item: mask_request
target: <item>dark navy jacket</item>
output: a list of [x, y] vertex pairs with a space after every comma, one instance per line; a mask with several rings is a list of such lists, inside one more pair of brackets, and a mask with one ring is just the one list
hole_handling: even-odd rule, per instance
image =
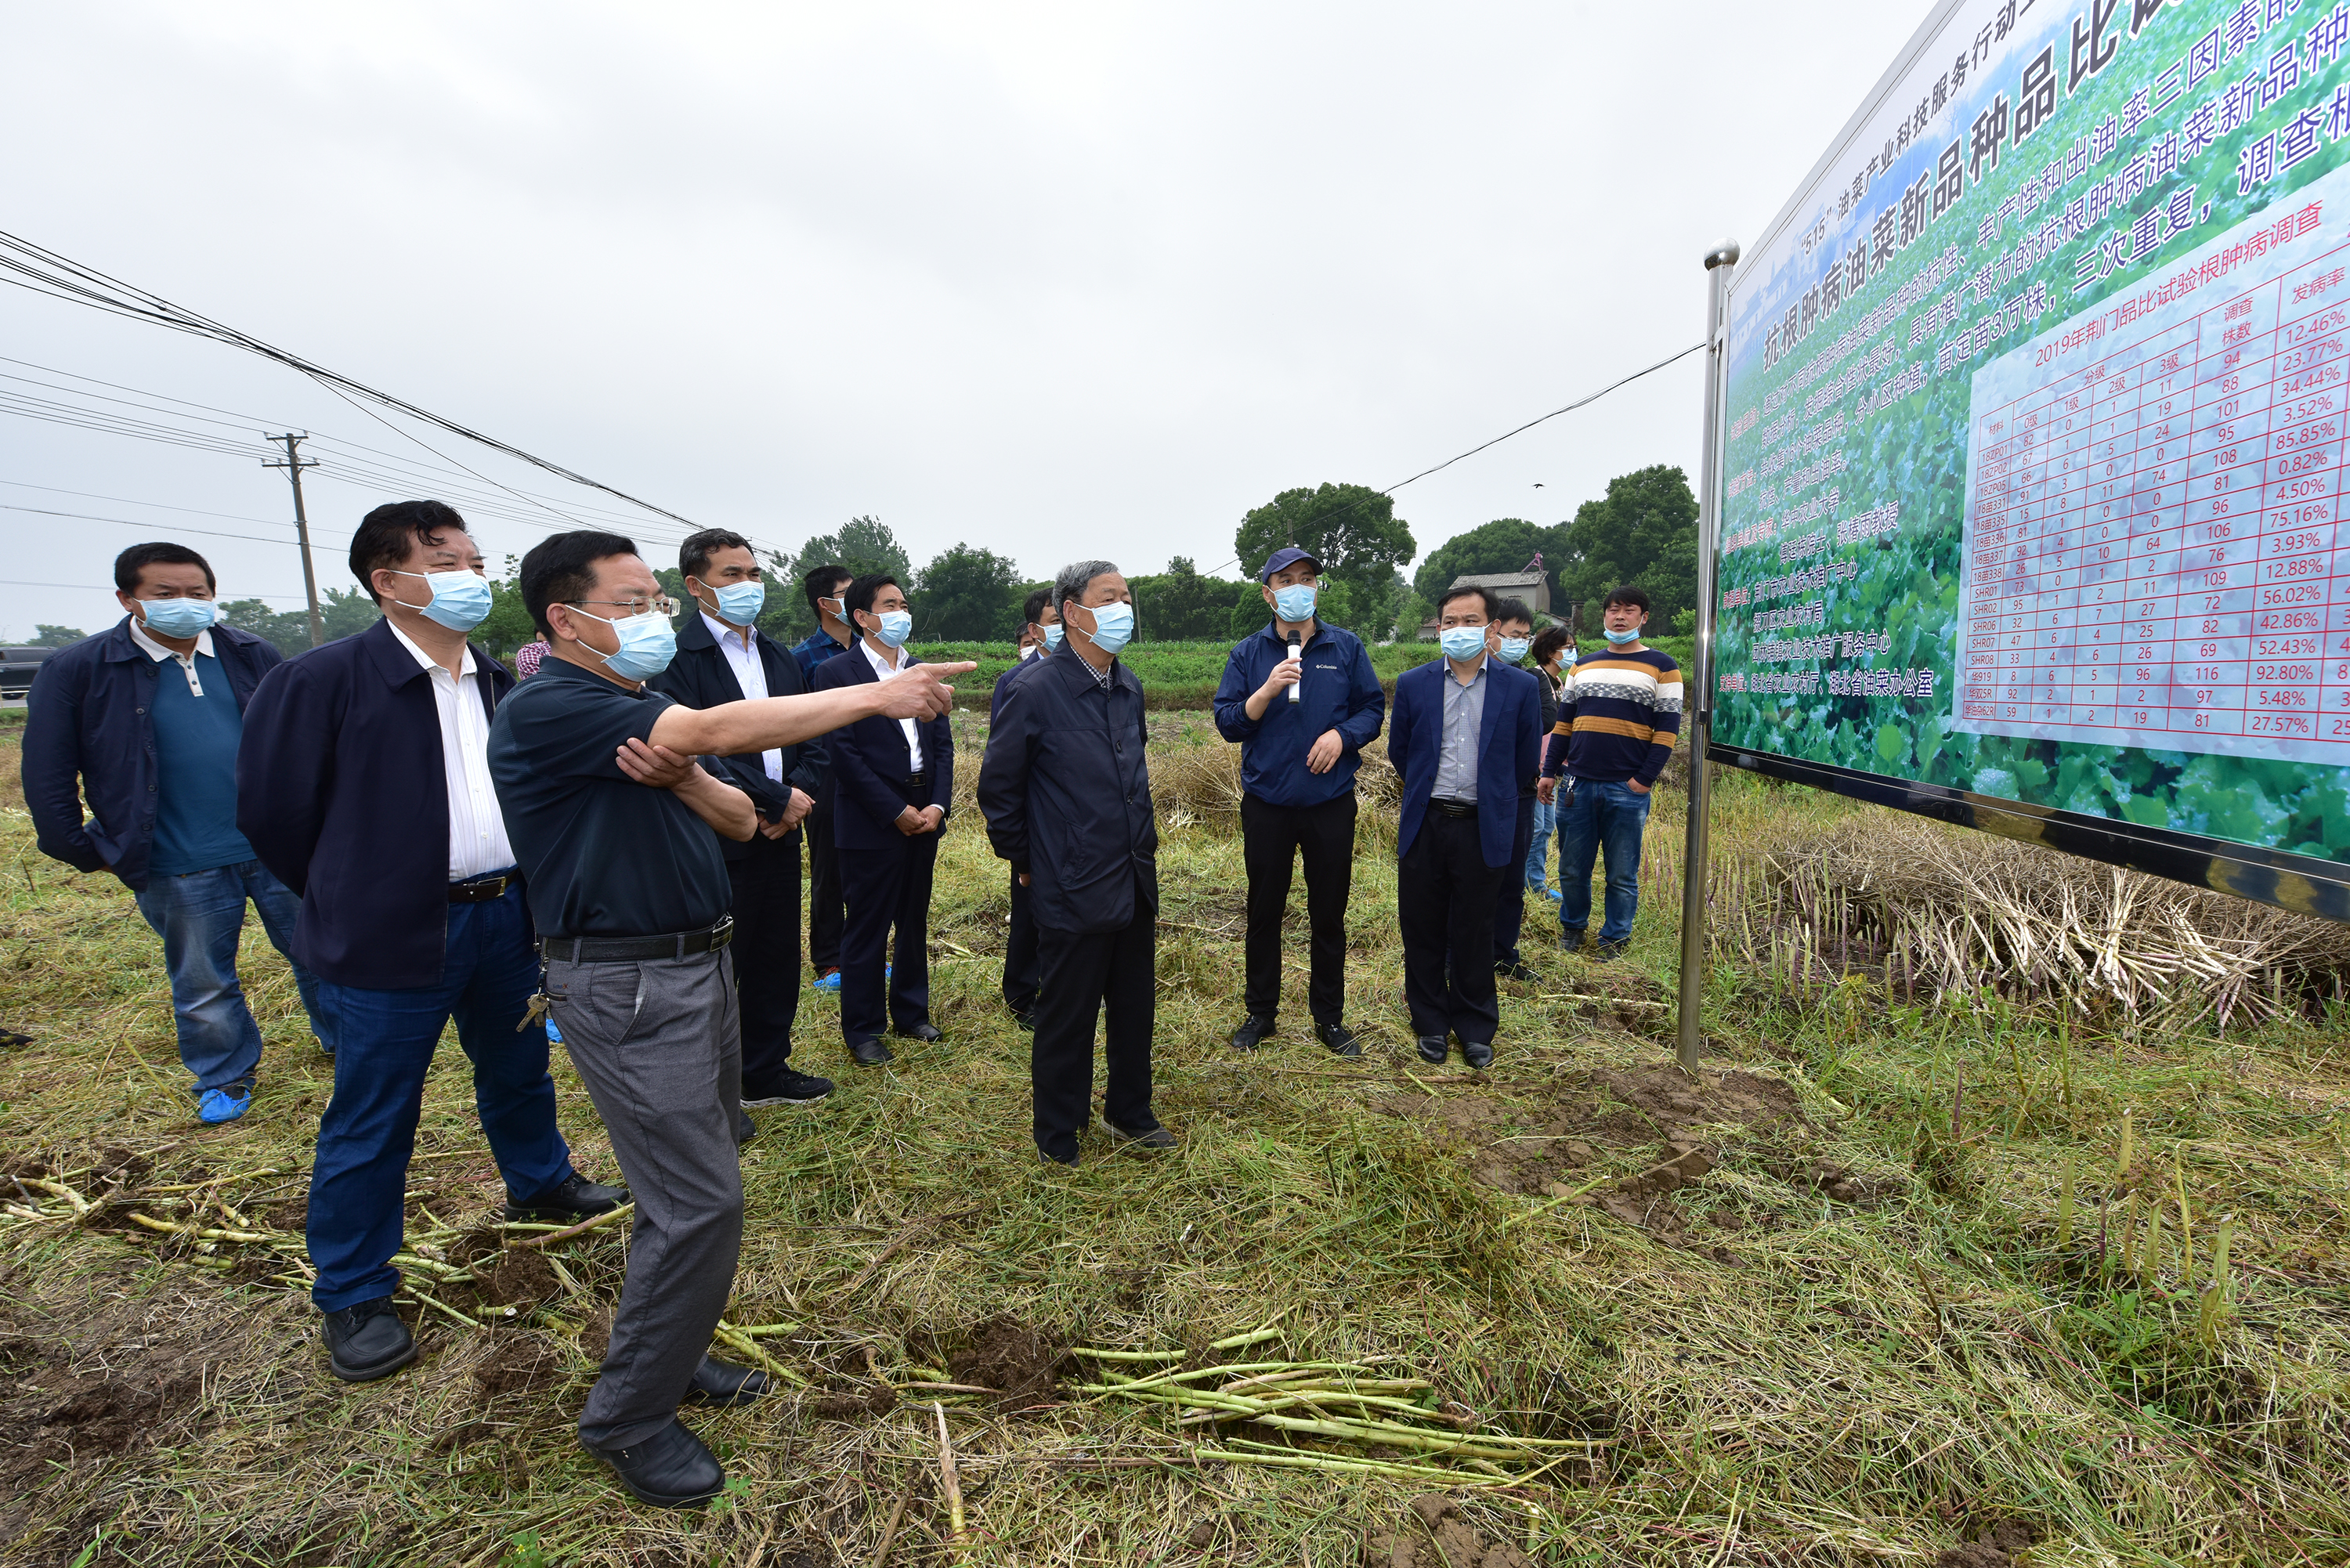
[[[677, 630], [677, 652], [668, 670], [646, 683], [688, 708], [704, 710], [743, 699], [741, 686], [726, 652], [719, 645], [698, 607], [689, 607], [684, 622]], [[780, 819], [787, 804], [784, 788], [795, 787], [814, 798], [821, 793], [827, 764], [821, 742], [810, 741], [781, 748], [785, 784], [767, 777], [761, 752], [705, 759], [705, 765], [720, 778], [745, 791], [765, 820]], [[799, 695], [807, 691], [794, 655], [754, 629], [754, 636], [770, 697]], [[741, 860], [750, 854], [750, 843], [720, 837], [722, 851], [729, 862]]]
[[[158, 678], [158, 663], [132, 639], [128, 615], [116, 627], [59, 650], [43, 663], [31, 688], [21, 762], [22, 785], [42, 852], [85, 873], [110, 868], [134, 892], [146, 887], [159, 785], [151, 713]], [[213, 653], [226, 675], [241, 713], [248, 709], [256, 689], [283, 657], [266, 639], [217, 624], [210, 628]]]
[[1113, 685], [1106, 690], [1079, 655], [1065, 649], [1006, 688], [983, 756], [977, 796], [995, 854], [1031, 876], [1030, 904], [1037, 926], [1078, 934], [1122, 929], [1137, 919], [1155, 919], [1159, 905], [1156, 868], [1157, 835], [1145, 755], [1144, 700], [1139, 681], [1121, 662], [1112, 664]]
[[[302, 898], [294, 950], [305, 966], [330, 982], [377, 991], [438, 985], [443, 977], [449, 905], [448, 797], [441, 728], [431, 675], [400, 642], [387, 621], [380, 621], [362, 633], [307, 650], [272, 671], [248, 711], [238, 765], [238, 826], [266, 866]], [[515, 683], [504, 665], [475, 646], [476, 688], [489, 715]]]
[[[1483, 859], [1488, 867], [1504, 867], [1512, 862], [1522, 798], [1537, 775], [1540, 764], [1540, 682], [1534, 674], [1489, 657], [1478, 753], [1478, 822]], [[1399, 826], [1398, 858], [1408, 850], [1427, 814], [1439, 763], [1443, 716], [1443, 682], [1451, 679], [1449, 662], [1440, 658], [1405, 671], [1398, 680], [1388, 753], [1402, 778], [1404, 791]]]
[[1014, 681], [1029, 674], [1051, 655], [1038, 654], [1016, 662], [997, 678], [993, 688], [991, 701], [991, 726], [1001, 714], [1005, 694]]
[[[1269, 804], [1290, 807], [1315, 806], [1352, 792], [1362, 747], [1379, 733], [1386, 705], [1383, 691], [1362, 642], [1349, 631], [1316, 623], [1313, 638], [1304, 645], [1298, 701], [1277, 693], [1260, 722], [1248, 719], [1245, 702], [1287, 655], [1288, 641], [1277, 636], [1276, 622], [1234, 644], [1213, 701], [1216, 727], [1226, 740], [1241, 743], [1243, 791]], [[1313, 774], [1305, 764], [1307, 753], [1322, 734], [1336, 728], [1345, 743], [1338, 760], [1326, 774]]]
[[[834, 841], [837, 851], [887, 846], [905, 838], [894, 823], [907, 805], [935, 805], [951, 815], [953, 760], [951, 732], [944, 715], [917, 722], [930, 782], [928, 801], [909, 802], [899, 786], [911, 775], [910, 755], [899, 720], [872, 716], [831, 732], [823, 738], [832, 770], [834, 791]], [[880, 679], [861, 647], [854, 647], [817, 666], [814, 688], [821, 691]]]

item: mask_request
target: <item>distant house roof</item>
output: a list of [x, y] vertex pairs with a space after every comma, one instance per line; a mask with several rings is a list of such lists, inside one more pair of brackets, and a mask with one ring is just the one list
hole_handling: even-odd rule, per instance
[[1547, 573], [1538, 570], [1523, 570], [1518, 572], [1486, 574], [1465, 574], [1455, 577], [1451, 587], [1455, 588], [1471, 587], [1484, 587], [1503, 596], [1521, 597], [1538, 614], [1548, 614], [1550, 607], [1549, 578]]

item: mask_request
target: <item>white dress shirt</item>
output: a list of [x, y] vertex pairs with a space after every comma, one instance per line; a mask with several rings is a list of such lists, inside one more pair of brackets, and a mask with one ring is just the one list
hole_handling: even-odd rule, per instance
[[[754, 628], [738, 631], [704, 611], [701, 615], [734, 674], [743, 697], [754, 701], [770, 697], [763, 661], [756, 648]], [[761, 753], [764, 772], [771, 780], [781, 784], [784, 778], [781, 749], [770, 749]]]
[[[899, 662], [891, 663], [875, 651], [870, 641], [860, 639], [858, 645], [881, 679], [886, 679], [896, 673], [908, 661], [903, 649], [891, 650]], [[924, 758], [916, 721], [902, 718], [899, 722], [909, 746], [910, 773], [924, 772]]]
[[441, 733], [448, 805], [448, 877], [452, 884], [507, 869], [516, 865], [485, 760], [490, 722], [480, 693], [480, 680], [471, 646], [465, 648], [462, 673], [454, 678], [394, 623], [387, 620], [393, 635], [429, 674], [432, 685]]
[[202, 698], [203, 693], [198, 672], [193, 661], [195, 656], [216, 658], [208, 628], [198, 631], [191, 655], [182, 655], [161, 643], [145, 631], [139, 617], [133, 616], [130, 621], [130, 628], [135, 644], [159, 663], [168, 660], [175, 662], [183, 672], [192, 694]]

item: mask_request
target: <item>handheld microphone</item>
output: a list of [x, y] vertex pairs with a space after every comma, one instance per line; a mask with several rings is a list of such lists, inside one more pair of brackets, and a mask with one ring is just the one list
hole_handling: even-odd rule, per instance
[[[1289, 658], [1292, 662], [1302, 661], [1302, 642], [1293, 635], [1289, 644]], [[1295, 704], [1301, 700], [1300, 690], [1302, 683], [1302, 671], [1301, 668], [1301, 680], [1291, 684], [1287, 690], [1288, 701]]]

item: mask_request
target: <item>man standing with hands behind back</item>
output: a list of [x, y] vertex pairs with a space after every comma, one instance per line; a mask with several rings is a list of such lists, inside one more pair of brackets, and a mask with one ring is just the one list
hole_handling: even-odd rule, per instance
[[[952, 741], [944, 713], [924, 721], [874, 718], [840, 728], [825, 736], [835, 784], [835, 837], [847, 907], [841, 954], [841, 1018], [845, 1040], [858, 1063], [879, 1066], [895, 1059], [880, 1037], [886, 1022], [900, 1035], [927, 1043], [941, 1037], [930, 1017], [927, 959], [927, 922], [938, 841], [951, 799]], [[916, 664], [903, 649], [913, 625], [906, 597], [892, 573], [872, 573], [852, 581], [842, 600], [863, 638], [857, 647], [819, 667], [815, 686], [819, 693], [884, 680]], [[892, 928], [897, 932], [894, 967], [888, 958]]]
[[[792, 1035], [800, 997], [801, 827], [827, 772], [821, 746], [806, 743], [712, 761], [714, 771], [750, 797], [761, 820], [748, 841], [721, 840], [733, 891], [733, 964], [741, 1017], [743, 1106], [814, 1105], [832, 1093], [833, 1084], [791, 1066]], [[747, 539], [724, 529], [709, 529], [690, 535], [680, 546], [680, 573], [699, 613], [687, 616], [677, 635], [677, 658], [649, 685], [687, 705], [704, 710], [738, 701], [801, 694], [806, 691], [795, 659], [756, 629], [766, 587]]]
[[1108, 1078], [1102, 1116], [1121, 1147], [1149, 1153], [1175, 1147], [1151, 1111], [1151, 1048], [1155, 1009], [1156, 832], [1145, 754], [1146, 732], [1141, 683], [1116, 658], [1131, 636], [1135, 619], [1130, 589], [1114, 564], [1094, 559], [1063, 567], [1053, 589], [1064, 628], [1064, 649], [1010, 687], [991, 732], [978, 791], [992, 845], [1029, 888], [1039, 935], [1040, 989], [1032, 1051], [1035, 1137], [1043, 1160], [1075, 1167], [1089, 1120], [1096, 1017], [1105, 1015]]
[[1230, 1040], [1234, 1049], [1252, 1050], [1275, 1029], [1282, 981], [1282, 932], [1295, 859], [1303, 855], [1310, 929], [1309, 1004], [1317, 1037], [1336, 1055], [1359, 1056], [1360, 1046], [1343, 1023], [1347, 908], [1350, 888], [1357, 810], [1354, 788], [1360, 748], [1378, 734], [1387, 704], [1374, 669], [1358, 638], [1316, 618], [1319, 563], [1304, 550], [1291, 545], [1272, 554], [1260, 574], [1263, 593], [1275, 618], [1264, 629], [1233, 645], [1213, 703], [1218, 732], [1242, 746], [1244, 858], [1248, 879], [1245, 1017]]
[[[840, 985], [839, 955], [845, 919], [845, 904], [833, 831], [835, 812], [834, 787], [827, 763], [802, 833], [808, 869], [808, 960], [817, 991], [837, 993]], [[801, 589], [818, 622], [817, 628], [790, 650], [802, 676], [802, 690], [814, 691], [816, 668], [855, 646], [857, 639], [840, 597], [856, 575], [842, 565], [828, 563], [813, 567], [802, 577]], [[822, 745], [810, 743], [810, 753], [822, 758]]]

